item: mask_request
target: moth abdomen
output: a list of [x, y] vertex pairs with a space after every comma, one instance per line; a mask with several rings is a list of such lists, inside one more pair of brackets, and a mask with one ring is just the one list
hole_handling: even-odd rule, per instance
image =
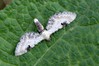
[[44, 29], [43, 25], [38, 21], [39, 20], [35, 18], [34, 21], [35, 25], [36, 23], [37, 28], [40, 33], [45, 30]]

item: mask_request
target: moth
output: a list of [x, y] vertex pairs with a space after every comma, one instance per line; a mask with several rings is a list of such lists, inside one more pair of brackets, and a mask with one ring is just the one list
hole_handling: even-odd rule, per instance
[[49, 18], [46, 28], [45, 30], [43, 26], [39, 21], [39, 20], [35, 18], [34, 21], [35, 25], [36, 25], [39, 32], [33, 32], [25, 33], [20, 39], [20, 41], [17, 45], [15, 51], [15, 56], [17, 56], [21, 55], [25, 53], [36, 45], [40, 42], [45, 39], [46, 40], [50, 40], [50, 36], [57, 31], [62, 28], [66, 25], [70, 24], [76, 17], [76, 13], [65, 11], [66, 12], [62, 12], [55, 14]]

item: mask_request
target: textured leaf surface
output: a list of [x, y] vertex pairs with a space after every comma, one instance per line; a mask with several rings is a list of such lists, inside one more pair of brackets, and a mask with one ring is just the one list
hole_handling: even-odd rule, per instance
[[[13, 2], [3, 10], [1, 11], [0, 12], [0, 66], [99, 66], [99, 0], [13, 0]], [[75, 21], [66, 27], [61, 30], [60, 30], [51, 36], [51, 41], [43, 41], [36, 46], [27, 53], [21, 56], [17, 57], [14, 56], [15, 47], [19, 41], [19, 38], [26, 32], [37, 31], [37, 29], [34, 23], [33, 24], [33, 20], [35, 17], [38, 18], [41, 23], [42, 23], [45, 27], [50, 16], [52, 16], [54, 13], [62, 11], [67, 11], [65, 10], [75, 12], [77, 13], [77, 17]]]

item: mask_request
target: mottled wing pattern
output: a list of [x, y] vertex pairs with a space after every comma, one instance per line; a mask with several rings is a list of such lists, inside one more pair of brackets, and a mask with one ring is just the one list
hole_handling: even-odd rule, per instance
[[52, 16], [49, 20], [46, 28], [49, 32], [51, 34], [57, 31], [63, 27], [62, 23], [70, 24], [76, 17], [76, 14], [72, 12], [61, 12], [63, 13], [58, 13]]
[[16, 48], [15, 53], [16, 56], [21, 55], [27, 52], [28, 47], [32, 48], [37, 44], [44, 39], [39, 33], [31, 32], [29, 33], [27, 33], [23, 35], [20, 39], [20, 42], [18, 43]]
[[19, 43], [18, 43], [15, 51], [15, 55], [18, 56], [23, 54], [27, 52], [27, 50], [31, 49], [29, 48], [33, 48], [33, 47], [44, 39], [47, 39], [45, 37], [49, 38], [47, 37], [49, 36], [53, 33], [57, 31], [63, 27], [65, 23], [66, 24], [70, 24], [76, 17], [76, 14], [71, 12], [62, 12], [57, 14], [56, 14], [51, 17], [48, 22], [47, 27], [46, 26], [47, 33], [46, 31], [44, 32], [43, 33], [44, 28], [40, 22], [36, 19], [34, 21], [38, 28], [39, 32], [41, 32], [41, 34], [33, 32], [27, 33], [22, 36]]

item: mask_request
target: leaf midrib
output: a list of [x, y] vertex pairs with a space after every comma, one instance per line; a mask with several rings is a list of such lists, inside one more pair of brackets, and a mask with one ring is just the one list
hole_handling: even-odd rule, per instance
[[74, 30], [75, 27], [76, 29], [75, 25], [74, 27], [71, 27], [66, 33], [64, 28], [64, 32], [60, 38], [54, 43], [53, 44], [52, 46], [48, 48], [45, 52], [37, 61], [34, 65], [35, 66], [36, 66], [40, 61], [47, 53], [52, 47], [56, 45], [59, 40], [61, 40], [61, 38], [68, 32], [72, 30], [70, 29]]

